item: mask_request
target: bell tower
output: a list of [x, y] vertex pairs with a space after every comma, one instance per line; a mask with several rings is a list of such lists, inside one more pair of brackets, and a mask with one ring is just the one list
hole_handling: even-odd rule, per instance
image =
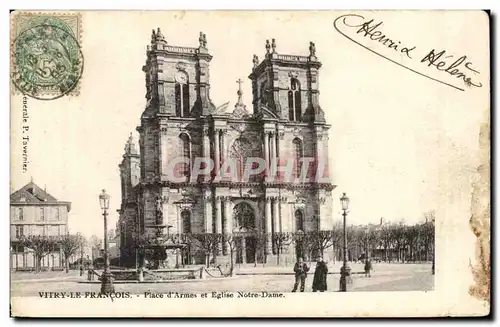
[[259, 114], [273, 118], [295, 122], [310, 122], [325, 123], [324, 113], [319, 104], [319, 92], [318, 77], [321, 64], [316, 56], [315, 44], [310, 41], [309, 56], [279, 54], [276, 49], [276, 40], [272, 38], [272, 41], [266, 40], [266, 53], [261, 63], [255, 54], [253, 60], [253, 70], [249, 77], [252, 81], [254, 114]]
[[157, 31], [153, 30], [151, 36], [151, 43], [147, 47], [147, 58], [142, 70], [145, 72], [147, 105], [145, 113], [150, 114], [159, 113], [163, 115], [183, 118], [207, 116], [212, 105], [209, 94], [210, 87], [209, 78], [209, 66], [212, 56], [208, 53], [206, 35], [200, 31], [198, 48], [172, 46], [168, 44], [159, 27]]
[[135, 143], [131, 132], [130, 135], [125, 146], [123, 158], [122, 162], [119, 165], [121, 177], [122, 193], [122, 200], [127, 201], [135, 201], [134, 187], [139, 183], [140, 175], [140, 157], [137, 151]]

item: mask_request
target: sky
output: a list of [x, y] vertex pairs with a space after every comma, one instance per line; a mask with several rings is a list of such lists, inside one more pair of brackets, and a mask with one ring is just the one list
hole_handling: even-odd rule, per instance
[[[356, 224], [379, 223], [381, 216], [390, 221], [403, 220], [411, 224], [423, 219], [423, 214], [431, 209], [446, 215], [448, 205], [465, 206], [477, 162], [479, 124], [485, 119], [481, 110], [472, 109], [485, 107], [484, 89], [471, 89], [461, 92], [422, 77], [374, 54], [342, 36], [333, 27], [333, 20], [342, 14], [338, 12], [237, 12], [86, 12], [82, 13], [81, 45], [85, 64], [78, 96], [64, 97], [50, 102], [28, 98], [30, 137], [28, 147], [29, 166], [26, 173], [21, 173], [21, 97], [17, 95], [11, 97], [11, 194], [32, 179], [59, 200], [73, 202], [68, 224], [71, 232], [102, 236], [102, 218], [97, 197], [103, 188], [111, 195], [110, 227], [116, 224], [121, 197], [118, 165], [121, 161], [128, 135], [135, 130], [145, 106], [145, 79], [141, 68], [145, 61], [146, 45], [150, 42], [151, 29], [160, 27], [169, 45], [197, 47], [199, 32], [203, 31], [207, 37], [207, 46], [213, 58], [210, 64], [211, 97], [216, 106], [230, 101], [229, 108], [233, 107], [237, 99], [238, 79], [243, 79], [243, 102], [251, 109], [251, 84], [248, 76], [252, 70], [252, 55], [264, 56], [266, 39], [276, 38], [276, 51], [281, 54], [308, 55], [309, 41], [316, 43], [316, 55], [323, 65], [319, 73], [320, 104], [330, 125], [329, 155], [333, 170], [334, 217], [341, 218], [339, 198], [344, 191], [351, 198], [348, 222]], [[475, 36], [466, 27], [457, 27], [452, 23], [463, 18], [459, 12], [446, 17], [434, 12], [434, 19], [407, 12], [396, 16], [386, 12], [364, 14], [384, 22], [382, 29], [396, 40], [416, 45], [420, 55], [433, 48], [445, 49], [459, 57], [467, 49], [467, 56], [481, 72], [481, 78], [488, 82], [487, 66], [481, 64], [487, 60], [487, 42]], [[400, 53], [395, 54], [385, 51], [399, 62], [405, 60]], [[428, 74], [440, 74], [435, 69]]]

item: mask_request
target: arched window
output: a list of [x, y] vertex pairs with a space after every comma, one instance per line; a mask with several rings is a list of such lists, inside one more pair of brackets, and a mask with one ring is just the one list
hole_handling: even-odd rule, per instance
[[191, 215], [190, 211], [186, 210], [183, 210], [181, 213], [182, 225], [182, 232], [185, 234], [190, 234], [191, 232]]
[[233, 225], [236, 230], [244, 228], [248, 230], [255, 228], [255, 217], [253, 208], [249, 204], [245, 202], [241, 202], [234, 206], [233, 211], [233, 218], [234, 220]]
[[[239, 181], [242, 181], [243, 176], [245, 168], [245, 160], [248, 158], [253, 156], [253, 147], [251, 143], [248, 139], [244, 138], [237, 138], [234, 142], [231, 147], [230, 152], [230, 157], [233, 161], [234, 165], [236, 169], [236, 174]], [[249, 176], [252, 182], [256, 176]]]
[[184, 133], [183, 132], [180, 136], [181, 143], [182, 149], [182, 153], [183, 157], [187, 159], [185, 163], [182, 163], [181, 172], [181, 176], [186, 176], [189, 180], [190, 174], [191, 152], [191, 147], [190, 140], [188, 135]]
[[289, 116], [289, 121], [300, 121], [302, 116], [301, 107], [301, 96], [300, 83], [296, 78], [292, 78], [290, 82], [290, 89], [288, 93]]
[[297, 209], [295, 212], [295, 217], [296, 231], [304, 231], [304, 217], [302, 211], [303, 210]]
[[293, 157], [294, 161], [293, 166], [293, 177], [299, 177], [301, 172], [301, 168], [302, 164], [301, 160], [303, 156], [303, 149], [302, 142], [299, 138], [295, 138], [293, 141]]
[[261, 104], [266, 105], [268, 101], [267, 92], [267, 87], [266, 83], [262, 83], [261, 86], [260, 90]]
[[176, 116], [181, 117], [189, 117], [190, 110], [189, 101], [189, 88], [188, 79], [186, 74], [182, 72], [178, 72], [175, 77], [176, 81], [175, 86], [176, 113]]

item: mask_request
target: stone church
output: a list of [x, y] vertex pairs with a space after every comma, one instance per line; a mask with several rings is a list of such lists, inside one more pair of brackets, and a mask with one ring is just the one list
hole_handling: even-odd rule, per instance
[[[147, 58], [143, 70], [145, 74], [147, 104], [140, 118], [138, 148], [130, 134], [120, 166], [122, 198], [118, 227], [122, 260], [132, 265], [136, 258], [135, 238], [139, 235], [179, 235], [208, 233], [235, 234], [242, 235], [235, 252], [237, 262], [252, 263], [270, 259], [279, 250], [268, 236], [263, 243], [260, 236], [283, 232], [327, 230], [333, 225], [332, 185], [328, 173], [328, 125], [319, 102], [318, 76], [321, 65], [316, 56], [315, 44], [310, 42], [308, 56], [279, 54], [274, 39], [265, 42], [265, 54], [261, 60], [254, 54], [252, 69], [248, 77], [252, 84], [252, 109], [243, 104], [240, 79], [236, 105], [232, 111], [225, 105], [215, 106], [210, 97], [210, 64], [212, 57], [208, 51], [206, 35], [200, 32], [198, 48], [169, 45], [160, 29], [151, 33], [151, 43], [147, 47]], [[244, 161], [249, 157], [261, 157], [267, 164], [265, 172], [246, 179], [240, 178]], [[194, 179], [189, 177], [195, 158], [211, 158], [215, 168], [212, 173]], [[215, 173], [227, 159], [236, 162], [237, 178], [215, 179]], [[309, 179], [299, 179], [301, 168], [300, 159], [307, 157], [324, 164], [320, 179], [316, 178], [317, 164], [306, 169]], [[196, 255], [196, 250], [188, 246], [183, 256], [184, 263], [203, 263], [203, 256]], [[292, 166], [292, 178], [279, 178], [279, 167], [290, 162]], [[171, 162], [179, 157], [187, 160], [175, 169], [175, 181], [170, 177]], [[289, 261], [296, 259], [293, 242], [283, 255], [290, 255]], [[219, 255], [228, 257], [227, 246], [222, 243]]]

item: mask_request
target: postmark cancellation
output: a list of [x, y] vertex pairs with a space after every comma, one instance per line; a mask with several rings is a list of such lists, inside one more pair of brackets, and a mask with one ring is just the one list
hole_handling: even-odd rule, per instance
[[30, 12], [14, 12], [11, 16], [11, 83], [12, 92], [19, 93], [40, 100], [53, 100], [67, 95], [74, 96], [79, 94], [79, 84], [83, 71], [83, 56], [81, 48], [82, 30], [82, 22], [81, 15], [77, 13], [51, 12], [42, 13]]

